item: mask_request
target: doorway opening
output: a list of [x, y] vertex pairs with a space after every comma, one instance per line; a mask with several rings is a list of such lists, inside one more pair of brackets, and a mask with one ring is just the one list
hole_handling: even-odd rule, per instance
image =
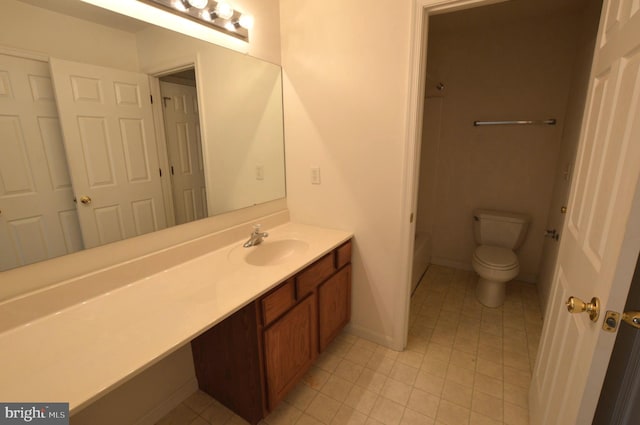
[[207, 201], [199, 114], [197, 89], [195, 69], [192, 67], [159, 77], [160, 90], [166, 148], [171, 184], [171, 201], [165, 202], [172, 207], [176, 225], [185, 223], [207, 217]]
[[[521, 271], [518, 280], [530, 283], [539, 282], [543, 312], [546, 304], [559, 237], [545, 238], [545, 228], [562, 228], [561, 206], [566, 205], [571, 172], [581, 125], [595, 38], [597, 32], [601, 2], [577, 1], [562, 3], [524, 1], [501, 3], [426, 17], [429, 29], [424, 87], [424, 104], [421, 126], [422, 130], [416, 210], [416, 242], [420, 237], [429, 241], [423, 255], [414, 261], [414, 272], [426, 263], [470, 271], [475, 242], [472, 223], [473, 211], [478, 208], [525, 213], [532, 218], [525, 242], [518, 252]], [[554, 118], [556, 125], [511, 125], [475, 126], [474, 121], [544, 120]]]
[[[527, 395], [542, 328], [542, 317], [555, 263], [558, 240], [543, 237], [546, 228], [562, 229], [561, 206], [566, 205], [573, 161], [579, 136], [601, 6], [601, 2], [501, 2], [476, 8], [423, 16], [430, 29], [423, 46], [424, 79], [421, 84], [424, 107], [417, 119], [422, 132], [421, 146], [415, 159], [420, 170], [416, 185], [416, 256], [420, 235], [431, 243], [424, 251], [429, 266], [410, 303], [408, 349], [423, 348], [434, 353], [448, 353], [446, 368], [465, 371], [468, 382], [493, 382], [496, 393], [485, 387], [485, 395], [504, 401], [493, 420], [503, 420], [506, 414], [527, 417]], [[519, 282], [508, 287], [507, 301], [500, 308], [488, 309], [477, 302], [475, 295], [476, 276], [470, 265], [474, 248], [473, 211], [477, 208], [526, 213], [532, 217], [526, 242], [518, 253], [521, 270]], [[528, 125], [474, 126], [474, 121], [542, 121], [554, 118], [556, 125]], [[458, 379], [444, 375], [445, 382]]]

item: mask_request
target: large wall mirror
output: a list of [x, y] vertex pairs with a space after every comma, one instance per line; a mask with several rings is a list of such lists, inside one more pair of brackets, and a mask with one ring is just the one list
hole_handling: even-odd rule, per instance
[[280, 66], [100, 9], [77, 0], [3, 0], [0, 37], [0, 271], [9, 269], [285, 197], [282, 85]]

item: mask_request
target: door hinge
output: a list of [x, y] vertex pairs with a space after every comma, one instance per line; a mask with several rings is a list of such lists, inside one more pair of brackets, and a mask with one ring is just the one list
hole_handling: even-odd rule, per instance
[[174, 167], [172, 166], [170, 167], [171, 173], [171, 175], [174, 175]]
[[150, 103], [153, 104], [153, 97], [154, 96], [150, 95]]
[[163, 169], [159, 168], [159, 176], [162, 177], [162, 170]]

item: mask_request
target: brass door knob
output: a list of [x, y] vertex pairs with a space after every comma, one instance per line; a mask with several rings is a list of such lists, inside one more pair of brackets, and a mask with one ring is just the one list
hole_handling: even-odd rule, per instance
[[560, 210], [561, 213], [564, 214], [567, 212], [567, 208], [566, 206], [562, 206]]
[[592, 322], [596, 322], [599, 316], [600, 307], [600, 303], [597, 297], [592, 298], [591, 302], [587, 303], [583, 301], [576, 297], [570, 296], [566, 303], [567, 308], [570, 313], [578, 313], [587, 312]]
[[92, 201], [90, 197], [88, 196], [82, 196], [80, 199], [80, 201], [82, 204], [87, 205], [91, 204]]

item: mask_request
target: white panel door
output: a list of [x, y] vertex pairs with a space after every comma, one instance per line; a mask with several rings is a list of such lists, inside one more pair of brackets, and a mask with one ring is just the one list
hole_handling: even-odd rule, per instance
[[166, 217], [163, 202], [148, 80], [146, 75], [51, 58], [52, 74], [74, 191], [78, 201], [78, 211], [85, 246], [88, 248], [166, 228]]
[[[616, 334], [602, 331], [605, 310], [622, 311], [640, 248], [640, 191], [638, 187], [640, 172], [640, 2], [636, 0], [605, 0], [596, 47], [576, 166], [562, 238], [540, 347], [530, 389], [530, 424], [535, 425], [591, 424]], [[601, 313], [597, 322], [592, 322], [586, 313], [570, 314], [564, 304], [570, 295], [587, 301], [596, 296], [601, 300]]]
[[49, 65], [45, 62], [5, 55], [0, 55], [0, 271], [73, 252], [83, 248], [81, 236], [65, 154], [49, 71]]
[[195, 87], [165, 82], [160, 82], [163, 101], [164, 122], [171, 176], [174, 207], [176, 224], [180, 224], [207, 217], [207, 208], [202, 148], [199, 123], [197, 92]]

